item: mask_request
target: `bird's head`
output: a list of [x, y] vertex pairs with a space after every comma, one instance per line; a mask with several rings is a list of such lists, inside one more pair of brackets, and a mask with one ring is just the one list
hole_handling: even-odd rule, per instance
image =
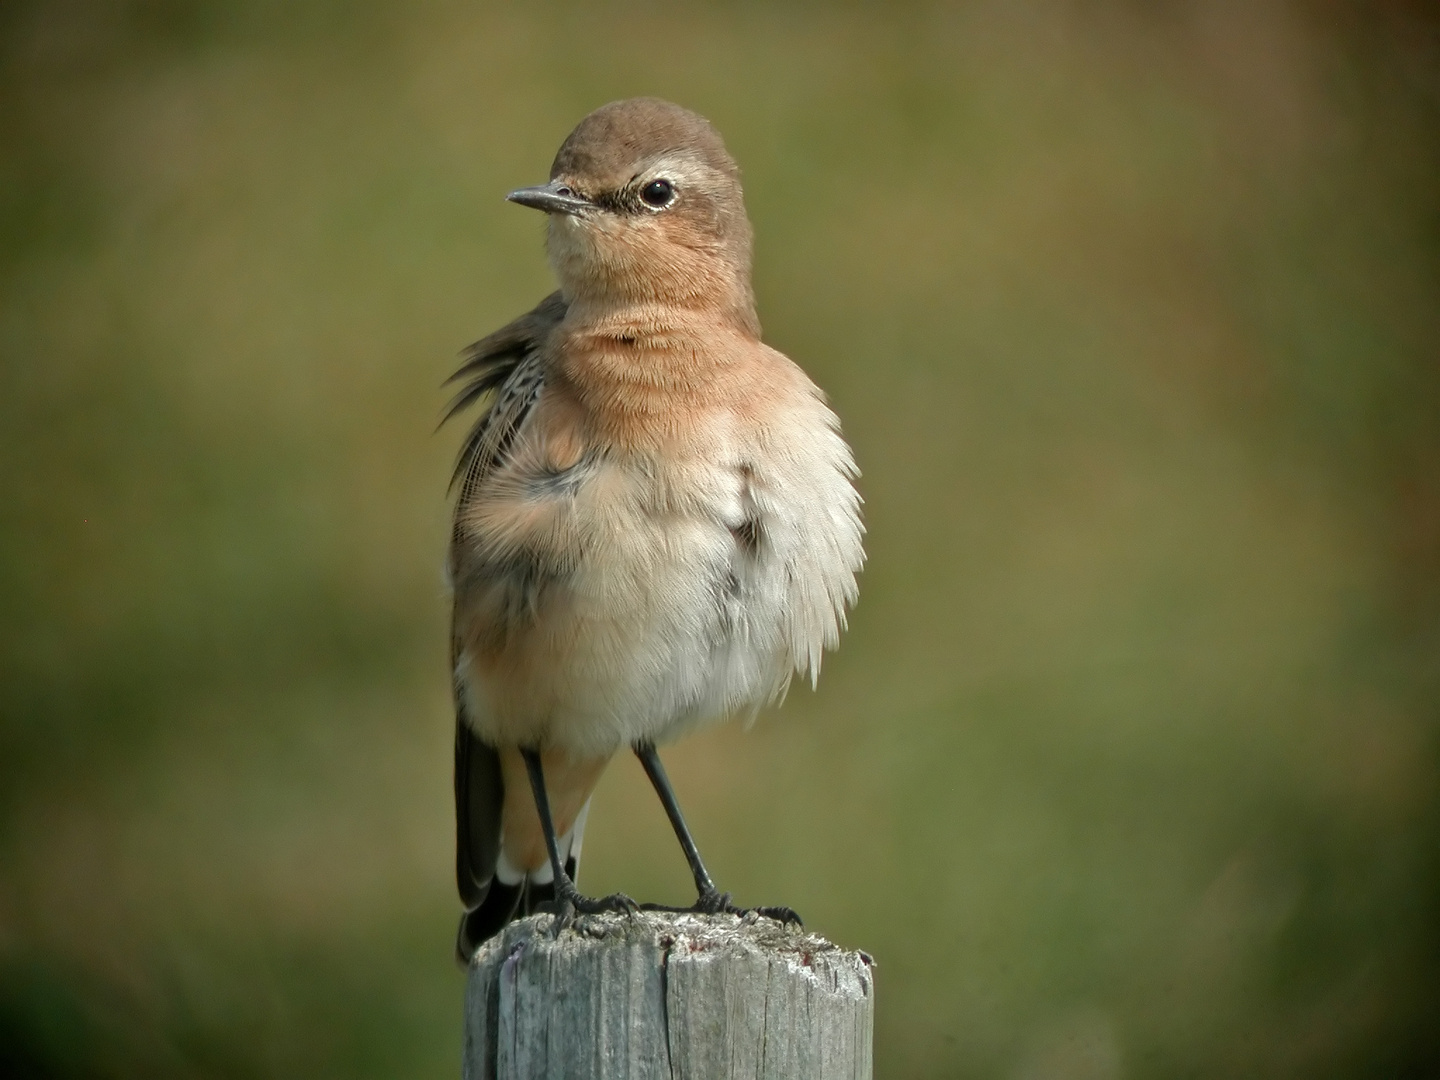
[[750, 282], [751, 234], [737, 168], [718, 133], [703, 117], [673, 104], [654, 98], [635, 98], [605, 105], [584, 118], [559, 148], [547, 184], [510, 192], [509, 201], [548, 212], [548, 255], [567, 299], [573, 303], [674, 306], [722, 311], [747, 328], [758, 331]]

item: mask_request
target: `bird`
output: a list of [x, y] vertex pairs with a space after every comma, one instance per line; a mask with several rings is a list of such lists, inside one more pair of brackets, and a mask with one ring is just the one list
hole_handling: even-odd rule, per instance
[[559, 147], [546, 184], [513, 190], [507, 200], [547, 214], [547, 258], [560, 286], [530, 311], [466, 349], [446, 419], [484, 404], [461, 447], [451, 482], [455, 501], [447, 568], [452, 599], [451, 662], [456, 720], [454, 762], [458, 886], [463, 907], [455, 950], [461, 965], [515, 917], [553, 910], [559, 927], [585, 913], [638, 910], [626, 894], [589, 898], [574, 885], [590, 799], [605, 766], [622, 750], [634, 751], [658, 794], [695, 879], [697, 912], [746, 912], [799, 922], [789, 907], [741, 909], [713, 883], [685, 821], [656, 749], [712, 721], [745, 716], [782, 699], [795, 673], [816, 682], [824, 650], [835, 648], [856, 598], [864, 536], [855, 460], [824, 394], [798, 365], [763, 341], [751, 282], [752, 236], [738, 169], [717, 131], [702, 115], [648, 96], [612, 102], [586, 115]]

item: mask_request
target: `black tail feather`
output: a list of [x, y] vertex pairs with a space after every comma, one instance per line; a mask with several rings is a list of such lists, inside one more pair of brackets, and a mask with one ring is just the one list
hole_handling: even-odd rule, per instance
[[[523, 881], [510, 886], [493, 879], [484, 899], [478, 906], [462, 915], [457, 932], [456, 951], [457, 961], [463, 966], [467, 965], [481, 945], [515, 919], [549, 910], [555, 899], [554, 881], [541, 884]], [[566, 872], [574, 881], [578, 868], [577, 859], [573, 856], [566, 861]]]
[[514, 885], [506, 885], [498, 881], [492, 881], [484, 900], [475, 908], [464, 913], [461, 917], [457, 933], [456, 958], [461, 965], [468, 965], [478, 948], [487, 940], [501, 930], [520, 913], [527, 890], [523, 881]]

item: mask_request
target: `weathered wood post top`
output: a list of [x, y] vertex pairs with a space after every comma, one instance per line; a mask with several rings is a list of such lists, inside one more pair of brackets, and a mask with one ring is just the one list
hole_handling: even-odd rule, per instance
[[584, 915], [555, 937], [552, 916], [540, 915], [512, 924], [481, 948], [470, 967], [465, 1006], [464, 1080], [706, 1080], [713, 1078], [785, 1080], [869, 1080], [872, 1074], [873, 962], [863, 953], [846, 951], [813, 934], [763, 918], [644, 912], [634, 915]]

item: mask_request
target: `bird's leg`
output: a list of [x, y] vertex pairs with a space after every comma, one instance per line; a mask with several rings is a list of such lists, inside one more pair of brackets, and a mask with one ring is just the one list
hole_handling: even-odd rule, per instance
[[681, 811], [673, 789], [653, 743], [646, 742], [635, 745], [634, 750], [662, 803], [694, 877], [698, 898], [692, 908], [680, 909], [653, 904], [642, 905], [647, 909], [693, 911], [710, 914], [724, 912], [743, 915], [752, 912], [787, 923], [801, 924], [798, 914], [788, 907], [759, 907], [751, 909], [738, 908], [732, 903], [730, 894], [720, 892], [707, 870]]
[[522, 749], [521, 754], [525, 762], [553, 873], [557, 920], [555, 926], [556, 934], [570, 922], [576, 913], [589, 914], [604, 912], [621, 912], [632, 915], [638, 908], [635, 901], [619, 893], [601, 898], [589, 898], [580, 893], [566, 872], [559, 855], [558, 844], [545, 785], [542, 763], [538, 750]]
[[710, 900], [719, 904], [728, 903], [730, 896], [719, 892], [707, 870], [681, 811], [674, 792], [655, 747], [652, 743], [643, 743], [635, 746], [635, 752], [660, 799], [692, 872], [701, 905]]

